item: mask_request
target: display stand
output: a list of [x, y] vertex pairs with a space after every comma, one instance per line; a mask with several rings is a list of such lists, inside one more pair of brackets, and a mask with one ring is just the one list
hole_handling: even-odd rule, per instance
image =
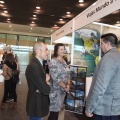
[[65, 104], [65, 110], [68, 111], [80, 114], [83, 114], [84, 110], [85, 102], [85, 88], [86, 76], [87, 68], [88, 67], [84, 66], [70, 65], [70, 71], [71, 69], [70, 78], [71, 85], [70, 86], [70, 90], [69, 94], [66, 95]]

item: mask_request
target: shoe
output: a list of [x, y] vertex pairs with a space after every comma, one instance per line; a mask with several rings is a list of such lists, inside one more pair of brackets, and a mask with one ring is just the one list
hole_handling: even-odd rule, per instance
[[11, 102], [15, 99], [9, 99], [7, 100], [5, 101], [7, 102]]
[[0, 108], [1, 109], [5, 109], [5, 103], [1, 103]]

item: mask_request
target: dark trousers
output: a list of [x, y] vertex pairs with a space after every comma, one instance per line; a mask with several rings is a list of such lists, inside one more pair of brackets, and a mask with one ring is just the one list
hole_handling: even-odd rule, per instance
[[29, 120], [43, 120], [43, 118], [35, 117], [29, 117]]
[[11, 83], [10, 92], [9, 98], [14, 99], [14, 102], [17, 102], [17, 98], [16, 89], [16, 81], [15, 83]]
[[56, 112], [50, 111], [50, 116], [49, 114], [48, 120], [58, 120], [58, 116], [59, 112]]
[[94, 114], [94, 120], [119, 120], [119, 116], [103, 116]]
[[10, 90], [11, 84], [10, 86], [11, 82], [10, 80], [5, 80], [4, 83], [4, 93], [2, 102], [5, 103], [8, 97]]

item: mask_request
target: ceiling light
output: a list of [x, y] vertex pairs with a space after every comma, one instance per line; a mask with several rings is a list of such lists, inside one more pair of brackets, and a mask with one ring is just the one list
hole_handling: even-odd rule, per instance
[[11, 25], [8, 27], [13, 27]]
[[4, 11], [4, 13], [8, 13], [8, 11]]
[[120, 21], [115, 22], [118, 24], [120, 23]]
[[66, 14], [70, 14], [70, 12], [66, 12]]
[[49, 33], [48, 32], [48, 34], [49, 34]]
[[58, 26], [56, 24], [53, 26]]
[[1, 5], [0, 3], [0, 7], [3, 7], [2, 3]]
[[11, 18], [6, 19], [9, 21], [10, 19]]
[[12, 28], [11, 30], [13, 30]]
[[33, 20], [32, 23], [35, 23]]
[[38, 7], [37, 5], [36, 9], [40, 9], [39, 5]]
[[61, 21], [64, 19], [59, 19]]
[[0, 3], [4, 4], [5, 2], [4, 1], [0, 1]]
[[31, 27], [31, 29], [32, 29], [32, 28]]
[[96, 4], [96, 2], [91, 5], [93, 6], [97, 5]]
[[30, 32], [31, 32], [31, 31], [30, 30]]
[[84, 0], [79, 0], [80, 3], [84, 2]]
[[86, 5], [82, 3], [79, 4], [80, 7], [84, 7]]
[[52, 33], [52, 30], [51, 31]]
[[54, 16], [56, 15], [52, 15], [50, 16]]
[[33, 15], [33, 17], [36, 17], [36, 15]]

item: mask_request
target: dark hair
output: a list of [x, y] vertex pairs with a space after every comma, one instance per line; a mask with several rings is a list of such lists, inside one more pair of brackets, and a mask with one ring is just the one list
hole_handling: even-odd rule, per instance
[[104, 43], [110, 42], [110, 45], [113, 47], [118, 47], [118, 39], [116, 35], [112, 33], [109, 33], [102, 35], [101, 38], [102, 39]]
[[64, 44], [60, 43], [59, 43], [55, 45], [54, 48], [54, 52], [53, 57], [57, 57], [58, 55], [58, 50], [60, 46], [64, 46], [65, 48]]
[[15, 61], [14, 57], [12, 53], [7, 53], [9, 54], [6, 54], [5, 58], [5, 62], [10, 62], [11, 63], [15, 62]]

